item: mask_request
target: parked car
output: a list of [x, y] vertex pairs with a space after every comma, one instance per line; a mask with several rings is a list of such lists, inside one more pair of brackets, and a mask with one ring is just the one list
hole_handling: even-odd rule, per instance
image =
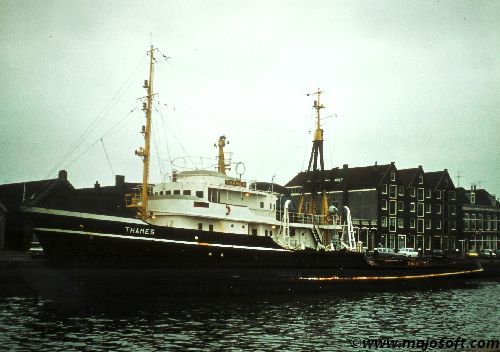
[[483, 249], [483, 250], [479, 252], [479, 257], [482, 258], [490, 259], [491, 258], [496, 258], [496, 252], [490, 249]]
[[418, 251], [413, 248], [400, 248], [398, 252], [398, 255], [400, 255], [408, 257], [418, 257], [419, 254]]
[[377, 247], [379, 248], [374, 248], [373, 253], [380, 256], [392, 256], [396, 255], [395, 251], [391, 248], [381, 247]]
[[472, 250], [467, 251], [465, 254], [466, 257], [471, 258], [478, 258], [479, 256], [479, 255], [475, 250], [471, 249]]
[[444, 252], [440, 249], [434, 249], [431, 251], [431, 255], [434, 257], [438, 257], [440, 258], [444, 256]]

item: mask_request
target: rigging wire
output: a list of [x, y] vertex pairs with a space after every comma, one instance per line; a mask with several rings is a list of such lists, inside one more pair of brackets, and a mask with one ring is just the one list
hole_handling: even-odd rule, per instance
[[196, 169], [196, 162], [195, 164], [189, 155], [186, 151], [183, 145], [177, 137], [173, 130], [170, 127], [166, 122], [161, 112], [155, 106], [155, 109], [158, 113], [163, 122], [168, 129], [171, 133], [181, 148], [183, 152], [189, 160], [193, 165]]
[[47, 178], [54, 174], [57, 169], [81, 146], [83, 142], [106, 116], [110, 111], [113, 106], [119, 101], [126, 91], [139, 72], [139, 69], [143, 66], [144, 58], [143, 57], [130, 76], [126, 80], [114, 95], [108, 102], [103, 109], [89, 125], [82, 134], [68, 151], [64, 155], [59, 162], [56, 163], [50, 170], [45, 178]]
[[111, 161], [108, 154], [103, 141], [103, 138], [101, 137], [100, 141], [102, 145], [107, 161], [113, 176], [115, 176], [115, 173], [112, 166]]
[[[110, 136], [112, 132], [116, 132], [115, 133], [125, 125], [121, 118], [119, 122], [119, 123], [116, 124], [109, 129], [98, 139], [93, 142], [76, 157], [70, 162], [66, 164], [67, 169], [68, 168], [81, 158], [82, 154], [83, 155], [93, 147], [103, 138], [106, 136]], [[127, 121], [130, 117], [132, 113], [137, 109], [133, 108], [128, 114], [124, 116], [124, 120]], [[117, 126], [121, 123], [123, 123], [119, 128]]]

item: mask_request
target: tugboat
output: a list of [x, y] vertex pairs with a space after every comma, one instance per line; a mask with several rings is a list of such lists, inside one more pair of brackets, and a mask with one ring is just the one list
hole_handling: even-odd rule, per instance
[[[356, 243], [348, 207], [340, 211], [327, 204], [325, 192], [320, 189], [307, 190], [315, 200], [306, 212], [302, 210], [302, 201], [294, 210], [291, 200], [273, 190], [261, 190], [256, 183], [249, 184], [241, 179], [243, 165], [239, 165], [239, 177], [230, 177], [227, 173], [230, 166], [225, 157], [226, 137], [221, 135], [217, 143], [218, 157], [216, 170], [203, 170], [173, 171], [170, 181], [153, 185], [149, 183], [150, 144], [152, 116], [154, 55], [155, 49], [150, 46], [149, 78], [144, 85], [147, 91], [144, 107], [146, 122], [142, 129], [145, 145], [135, 152], [143, 160], [143, 181], [137, 192], [125, 195], [127, 211], [123, 216], [67, 206], [75, 199], [53, 200], [48, 206], [26, 204], [23, 211], [30, 219], [48, 264], [60, 271], [67, 280], [85, 285], [94, 291], [130, 294], [134, 289], [143, 293], [174, 294], [221, 292], [271, 292], [312, 291], [349, 286], [354, 287], [404, 285], [422, 286], [426, 283], [473, 276], [483, 269], [474, 261], [459, 259], [406, 258], [380, 258], [363, 253], [360, 243]], [[317, 113], [316, 130], [307, 174], [318, 176], [318, 165], [323, 171], [323, 131], [320, 125], [320, 90], [313, 106]], [[317, 214], [315, 204], [321, 204], [321, 212]]]

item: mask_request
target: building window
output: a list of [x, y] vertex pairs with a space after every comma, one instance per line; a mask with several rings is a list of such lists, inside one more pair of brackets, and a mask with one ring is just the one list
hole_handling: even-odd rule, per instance
[[396, 201], [394, 200], [390, 200], [389, 203], [389, 211], [390, 215], [396, 215]]
[[395, 246], [395, 236], [394, 234], [390, 234], [389, 237], [389, 248], [393, 248], [394, 250]]
[[424, 233], [424, 219], [418, 219], [417, 222], [417, 233]]
[[403, 201], [398, 201], [398, 211], [404, 211], [404, 205]]
[[387, 210], [387, 199], [382, 199], [382, 210]]
[[395, 185], [390, 185], [389, 190], [389, 194], [390, 198], [396, 198], [397, 188], [397, 186]]
[[415, 212], [415, 202], [411, 202], [410, 205], [410, 212]]
[[425, 190], [426, 192], [426, 198], [431, 198], [431, 189], [427, 189]]
[[395, 171], [393, 171], [390, 173], [390, 177], [391, 181], [395, 181]]
[[204, 192], [202, 191], [196, 191], [196, 197], [201, 198], [203, 198], [204, 194]]
[[425, 225], [426, 229], [431, 229], [431, 219], [426, 219], [425, 221]]
[[424, 215], [424, 203], [417, 203], [417, 216], [419, 217], [423, 217]]
[[415, 228], [416, 220], [415, 218], [410, 218], [410, 228], [414, 228], [413, 229]]
[[441, 214], [442, 212], [442, 205], [440, 204], [436, 204], [436, 212], [437, 214]]
[[387, 184], [382, 184], [382, 194], [387, 194]]
[[487, 215], [486, 222], [486, 230], [491, 230], [491, 219], [490, 215]]
[[396, 232], [396, 218], [394, 217], [390, 217], [389, 220], [389, 231], [392, 232]]
[[494, 215], [492, 217], [492, 230], [496, 231], [498, 227], [497, 224], [497, 217], [498, 216]]
[[419, 201], [423, 201], [424, 199], [424, 188], [418, 188], [418, 199]]
[[305, 205], [305, 211], [308, 212], [309, 210], [309, 205], [310, 207], [309, 202], [306, 202]]
[[426, 213], [431, 213], [431, 204], [429, 203], [425, 203], [425, 209]]
[[450, 223], [451, 230], [456, 230], [456, 222], [455, 220], [451, 220]]
[[450, 214], [452, 215], [456, 215], [456, 206], [454, 205], [450, 205]]
[[436, 193], [436, 197], [437, 199], [441, 199], [442, 198], [442, 194], [441, 190], [437, 190]]
[[436, 220], [436, 229], [440, 230], [442, 227], [442, 221], [440, 220]]
[[471, 230], [476, 230], [476, 214], [471, 214], [471, 222], [470, 220], [471, 227], [470, 225]]
[[387, 218], [386, 216], [382, 216], [382, 227], [387, 227]]
[[183, 190], [183, 195], [191, 195], [191, 190]]
[[455, 200], [456, 199], [456, 195], [455, 191], [450, 191], [450, 198], [451, 200]]
[[476, 200], [475, 199], [475, 193], [473, 192], [470, 193], [470, 198], [471, 204], [475, 204]]
[[483, 230], [483, 214], [479, 214], [479, 219], [478, 221], [479, 223], [478, 226], [479, 224], [478, 228], [479, 230]]
[[418, 182], [419, 184], [423, 184], [424, 180], [423, 175], [419, 175], [418, 178]]
[[404, 228], [404, 219], [402, 218], [398, 218], [398, 228], [400, 229]]
[[411, 187], [410, 190], [410, 195], [411, 197], [415, 197], [415, 187]]
[[403, 186], [399, 186], [398, 189], [398, 195], [403, 196], [404, 196], [404, 188]]
[[213, 232], [213, 226], [211, 223], [209, 226], [209, 231], [212, 232]]
[[159, 193], [160, 195], [164, 195], [162, 194], [165, 192], [161, 191]]
[[[167, 191], [165, 191], [165, 195], [171, 195], [171, 191], [169, 190]], [[160, 192], [161, 194], [163, 193], [161, 192]]]
[[469, 230], [470, 226], [470, 224], [469, 213], [465, 213], [464, 216], [464, 228], [465, 230]]

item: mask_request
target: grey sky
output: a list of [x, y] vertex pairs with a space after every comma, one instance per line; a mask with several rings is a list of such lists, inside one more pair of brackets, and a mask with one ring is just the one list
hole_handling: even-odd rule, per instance
[[[59, 169], [66, 168], [75, 186], [89, 186], [98, 179], [103, 184], [114, 183], [100, 139], [106, 147], [114, 172], [137, 182], [141, 177], [141, 162], [133, 152], [143, 142], [139, 132], [143, 119], [137, 98], [144, 96], [142, 82], [147, 76], [147, 50], [151, 40], [170, 60], [159, 57], [155, 79], [161, 115], [156, 121], [156, 135], [161, 135], [154, 147], [152, 182], [161, 181], [157, 150], [164, 168], [170, 170], [168, 159], [186, 154], [209, 157], [215, 156], [213, 144], [221, 134], [227, 135], [235, 160], [246, 163], [245, 178], [269, 181], [275, 173], [277, 182], [284, 183], [306, 167], [311, 145], [313, 122], [312, 99], [303, 94], [323, 89], [324, 116], [338, 115], [324, 120], [326, 163], [328, 168], [341, 165], [362, 166], [395, 161], [398, 169], [423, 165], [425, 171], [449, 169], [455, 183], [458, 170], [462, 173], [461, 187], [479, 182], [491, 192], [500, 195], [500, 177], [497, 171], [500, 160], [499, 138], [500, 128], [500, 1], [57, 1], [2, 1], [0, 5], [0, 94], [2, 103], [0, 107], [0, 183], [43, 179], [99, 115], [100, 123]], [[120, 129], [105, 134], [111, 127], [123, 120]]]

